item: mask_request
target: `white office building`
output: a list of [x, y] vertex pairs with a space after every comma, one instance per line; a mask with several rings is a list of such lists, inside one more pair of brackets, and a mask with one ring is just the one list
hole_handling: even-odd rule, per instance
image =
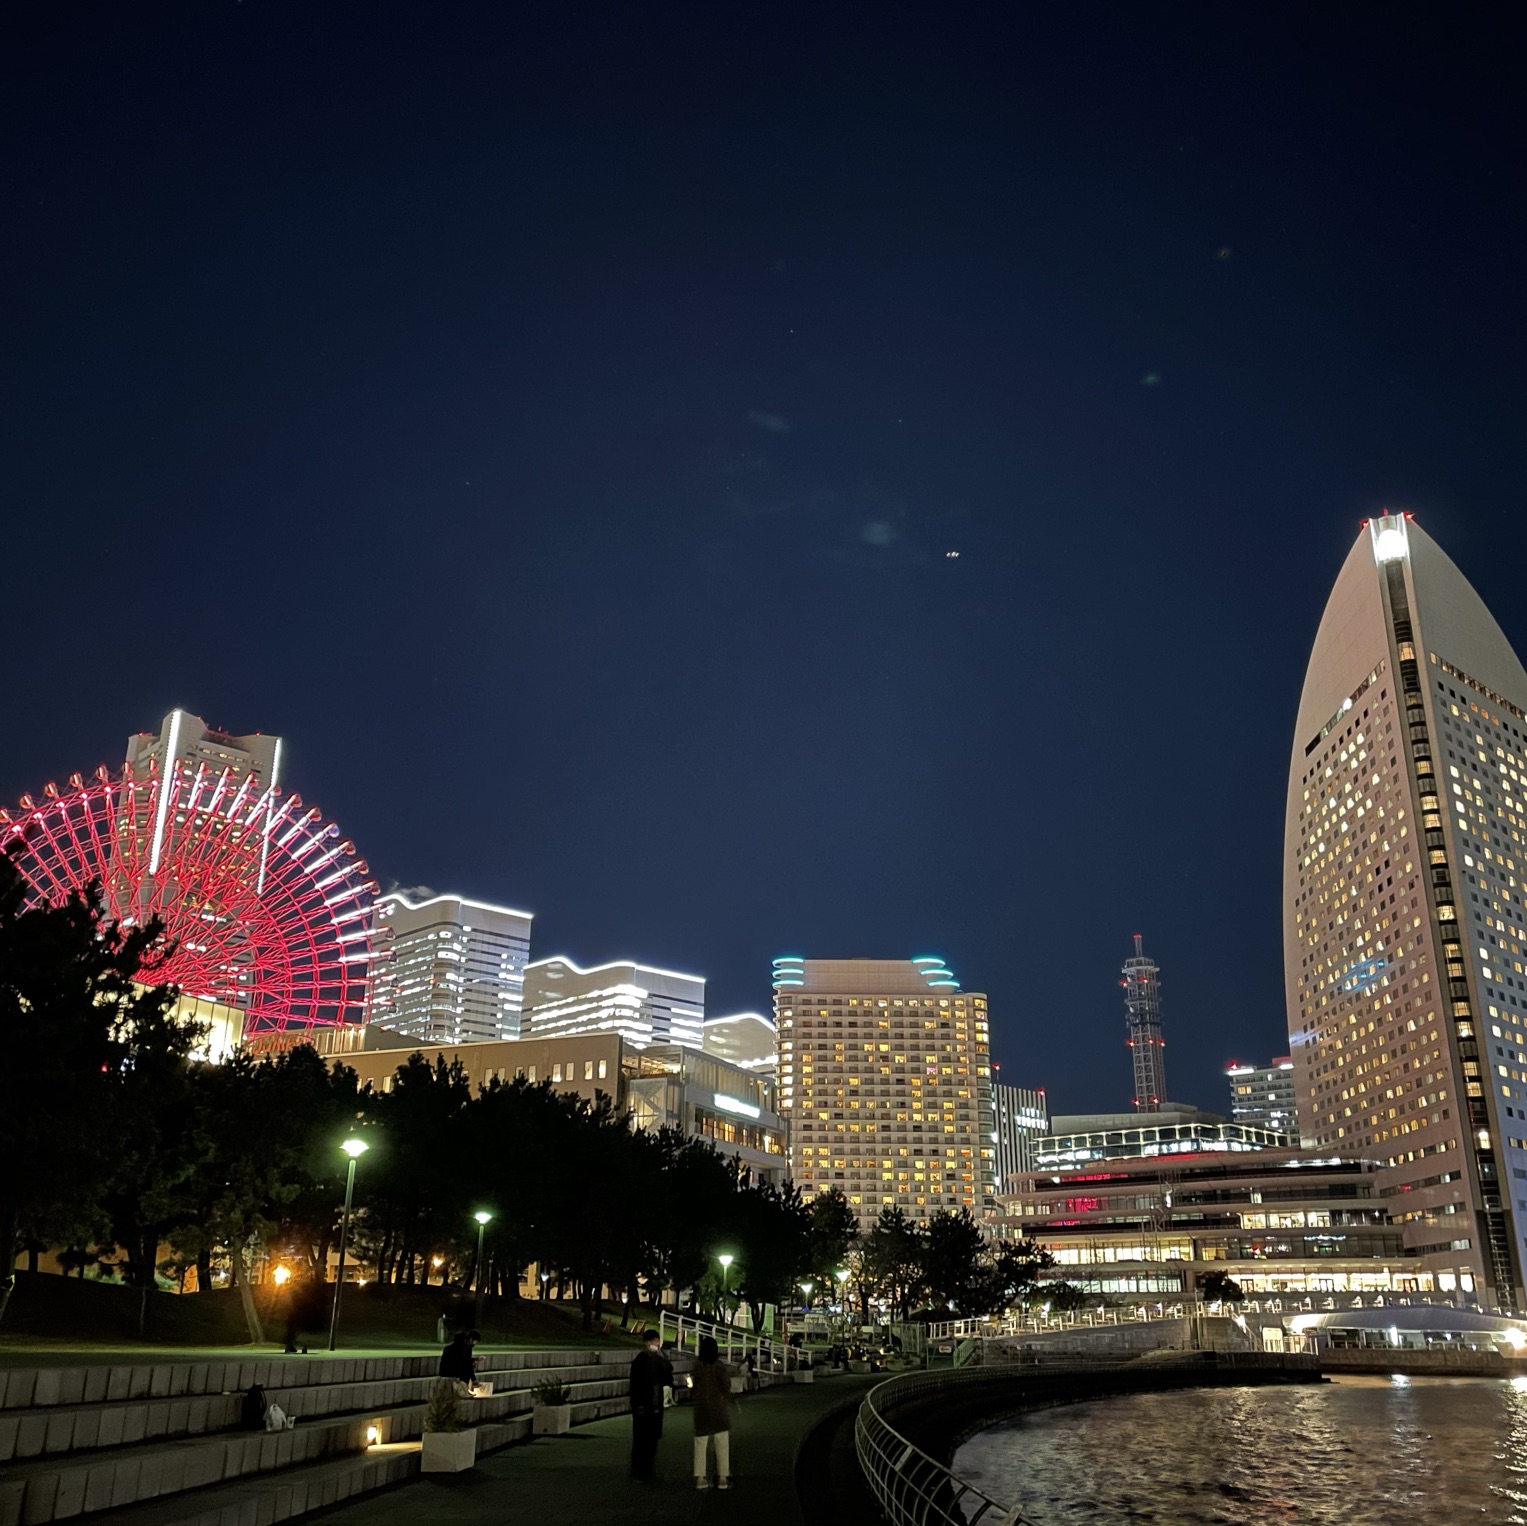
[[997, 1078], [993, 1086], [994, 1129], [993, 1142], [995, 1151], [994, 1170], [995, 1189], [998, 1195], [1008, 1191], [1013, 1177], [1033, 1170], [1034, 1141], [1050, 1133], [1050, 1116], [1045, 1092], [1003, 1083]]
[[388, 956], [377, 965], [368, 1015], [370, 1021], [424, 1043], [453, 1044], [511, 1040], [519, 1037], [533, 914], [453, 895], [436, 895], [427, 890], [397, 891], [381, 898], [377, 905], [378, 929]]
[[704, 1020], [703, 1047], [705, 1052], [745, 1069], [772, 1071], [777, 1064], [777, 1032], [772, 1019], [758, 1012], [743, 1012]]
[[703, 1046], [705, 979], [699, 976], [647, 966], [634, 961], [616, 961], [584, 969], [566, 957], [558, 956], [529, 963], [525, 970], [523, 1036], [544, 1039], [614, 1032], [635, 1048], [674, 1044], [701, 1050]]
[[1273, 1059], [1267, 1066], [1255, 1066], [1233, 1061], [1227, 1066], [1225, 1073], [1230, 1086], [1232, 1119], [1237, 1123], [1249, 1124], [1273, 1130], [1297, 1143], [1299, 1130], [1293, 1060], [1287, 1056]]

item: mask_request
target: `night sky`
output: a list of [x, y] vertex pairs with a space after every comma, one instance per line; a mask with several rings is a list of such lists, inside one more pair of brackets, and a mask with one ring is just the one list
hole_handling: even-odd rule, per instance
[[1223, 1062], [1284, 1053], [1280, 834], [1292, 722], [1319, 611], [1363, 516], [1412, 509], [1527, 652], [1521, 577], [1527, 364], [1520, 59], [1505, 6], [429, 5], [208, 0], [183, 6], [47, 4], [9, 8], [4, 31], [4, 592], [9, 699], [0, 799], [121, 757], [125, 737], [181, 705], [225, 729], [285, 736], [291, 784], [343, 826], [382, 880], [501, 900], [537, 913], [534, 954], [639, 958], [707, 974], [712, 1012], [767, 1007], [772, 956], [946, 956], [967, 988], [989, 992], [1004, 1079], [1045, 1086], [1059, 1111], [1126, 1106], [1130, 1088], [1118, 969], [1137, 930], [1162, 966], [1172, 1096], [1223, 1107]]

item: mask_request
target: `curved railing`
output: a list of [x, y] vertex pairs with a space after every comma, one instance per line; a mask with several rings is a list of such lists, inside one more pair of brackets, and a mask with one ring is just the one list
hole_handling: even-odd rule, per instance
[[925, 1393], [939, 1392], [968, 1376], [948, 1372], [891, 1379], [874, 1387], [860, 1404], [855, 1424], [855, 1445], [861, 1472], [891, 1526], [1000, 1526], [1038, 1526], [1018, 1511], [993, 1499], [903, 1436], [880, 1411], [888, 1389], [896, 1388], [898, 1398], [915, 1399]]
[[1174, 1389], [1210, 1383], [1319, 1381], [1319, 1364], [1310, 1356], [1247, 1352], [1184, 1352], [1173, 1361], [1043, 1363], [928, 1372], [890, 1379], [873, 1387], [860, 1404], [855, 1421], [855, 1444], [860, 1470], [891, 1526], [1039, 1526], [1015, 1507], [996, 1500], [917, 1445], [893, 1421], [894, 1412], [934, 1395], [949, 1401], [942, 1428], [953, 1436], [966, 1435], [1025, 1409], [1125, 1393]]

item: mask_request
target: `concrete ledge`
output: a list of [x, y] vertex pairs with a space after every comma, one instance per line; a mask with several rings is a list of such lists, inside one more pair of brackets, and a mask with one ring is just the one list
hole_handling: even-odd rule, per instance
[[[426, 1377], [438, 1371], [438, 1351], [404, 1356], [272, 1355], [267, 1357], [125, 1365], [91, 1365], [0, 1368], [0, 1411], [244, 1391], [253, 1384], [278, 1389]], [[570, 1348], [563, 1350], [482, 1352], [479, 1366], [484, 1373], [540, 1373], [549, 1367], [604, 1367], [628, 1363], [634, 1352], [607, 1348]]]
[[[56, 1405], [39, 1409], [0, 1412], [0, 1462], [231, 1430], [239, 1424], [243, 1390], [167, 1398]], [[302, 1421], [370, 1408], [380, 1409], [427, 1401], [434, 1374], [336, 1384], [308, 1384], [267, 1389], [267, 1399]], [[570, 1383], [611, 1380], [609, 1363], [487, 1370], [499, 1393], [528, 1392], [530, 1383], [551, 1378]]]
[[[0, 1526], [33, 1526], [183, 1492], [241, 1477], [278, 1471], [338, 1454], [365, 1453], [367, 1428], [375, 1424], [384, 1444], [418, 1440], [427, 1406], [421, 1402], [383, 1411], [365, 1410], [281, 1432], [228, 1432], [154, 1445], [106, 1450], [79, 1457], [32, 1461], [8, 1470], [5, 1493], [0, 1495]], [[575, 1422], [600, 1417], [609, 1402], [626, 1403], [626, 1383], [614, 1379], [573, 1384]], [[482, 1425], [529, 1413], [533, 1401], [528, 1389], [520, 1389], [470, 1402]]]

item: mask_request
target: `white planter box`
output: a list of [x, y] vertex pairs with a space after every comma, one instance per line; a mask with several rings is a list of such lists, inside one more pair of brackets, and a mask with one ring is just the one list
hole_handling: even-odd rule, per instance
[[553, 1406], [536, 1404], [532, 1409], [532, 1434], [536, 1436], [565, 1434], [570, 1430], [572, 1406], [570, 1404]]
[[737, 1375], [732, 1377], [730, 1381], [731, 1387], [731, 1392], [735, 1395], [745, 1394], [747, 1387], [747, 1380], [745, 1376]]
[[801, 1367], [794, 1370], [792, 1375], [794, 1383], [811, 1384], [814, 1380], [814, 1369], [806, 1367]]
[[476, 1449], [476, 1432], [475, 1427], [453, 1432], [433, 1431], [423, 1433], [422, 1442], [421, 1472], [456, 1472], [470, 1469], [475, 1465]]

